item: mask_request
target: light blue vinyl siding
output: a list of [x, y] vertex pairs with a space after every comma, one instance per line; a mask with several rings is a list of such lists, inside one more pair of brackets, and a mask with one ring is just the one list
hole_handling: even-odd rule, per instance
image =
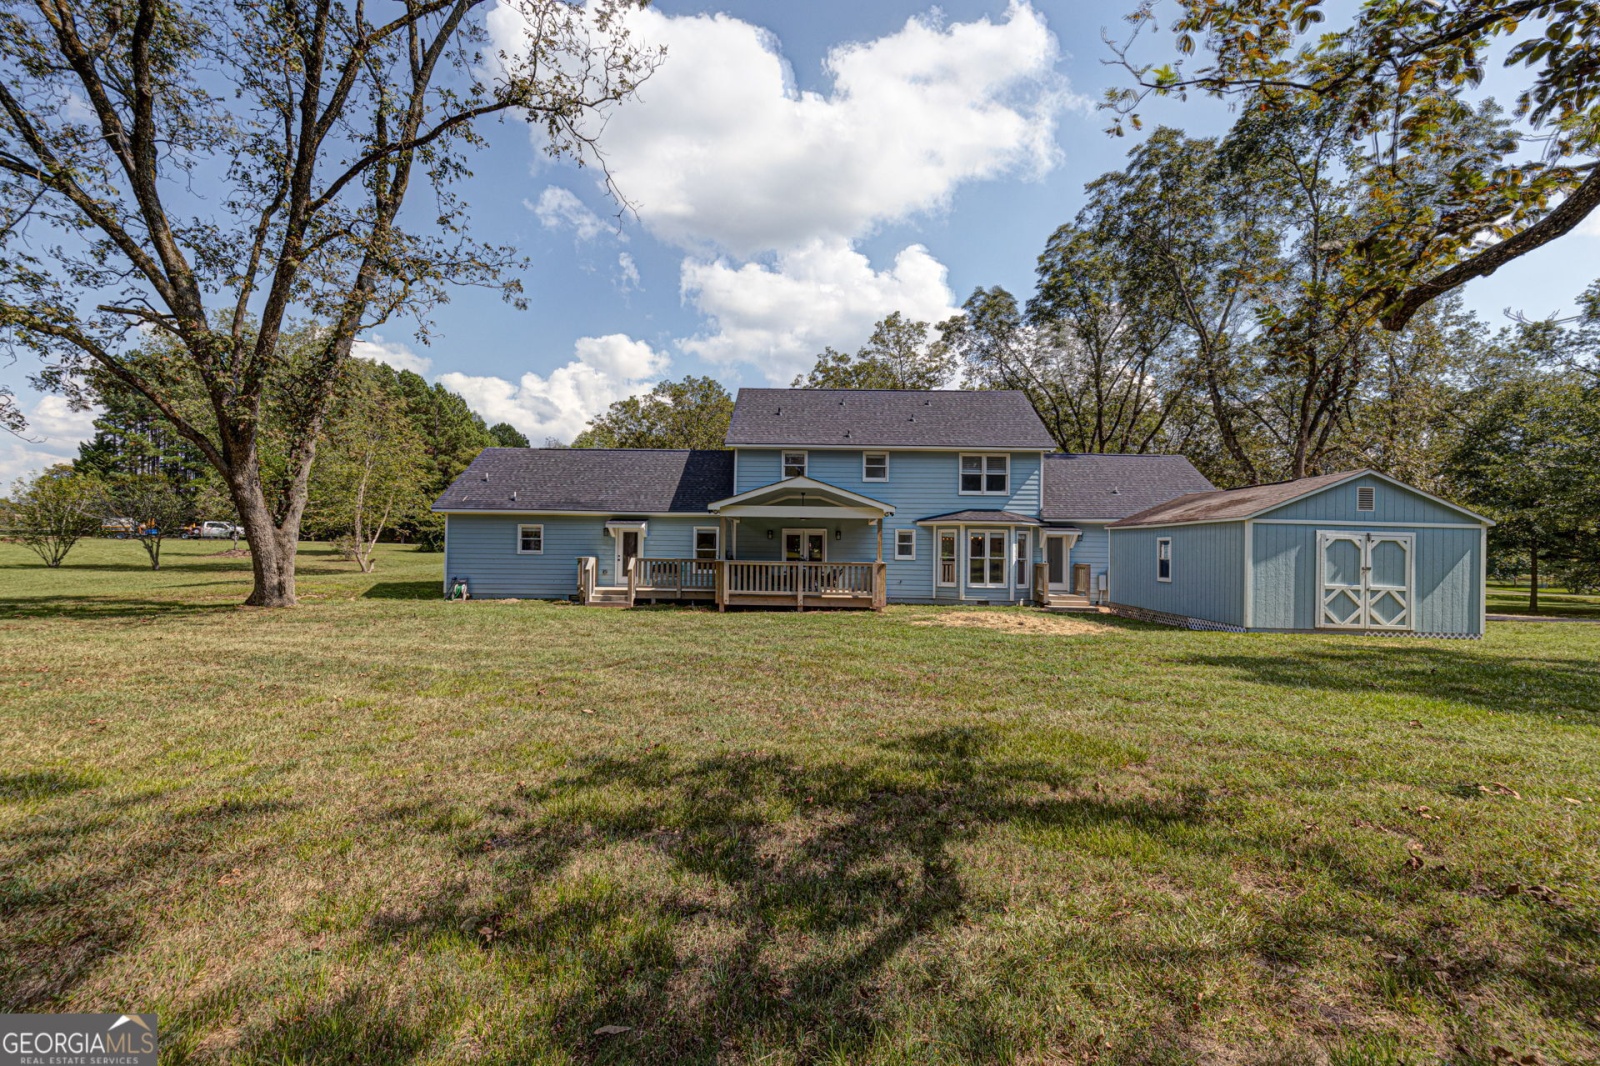
[[1109, 572], [1109, 537], [1105, 524], [1076, 523], [1072, 525], [1081, 530], [1081, 535], [1070, 551], [1069, 565], [1088, 564], [1091, 569], [1091, 590], [1097, 589], [1100, 576]]
[[[1360, 523], [1475, 523], [1475, 519], [1464, 513], [1436, 502], [1420, 494], [1372, 476], [1364, 476], [1300, 499], [1258, 516], [1262, 520], [1307, 520]], [[1357, 511], [1358, 490], [1361, 486], [1374, 489], [1375, 509], [1370, 512]]]
[[[1007, 601], [1029, 598], [1032, 589], [966, 587], [965, 542], [958, 567], [961, 587], [935, 589], [935, 531], [915, 524], [923, 518], [964, 510], [1009, 511], [1030, 517], [1038, 516], [1041, 496], [1041, 456], [1033, 452], [1010, 453], [1010, 492], [1005, 495], [962, 495], [959, 491], [959, 452], [890, 451], [889, 481], [872, 483], [862, 479], [862, 450], [809, 450], [807, 473], [811, 478], [894, 505], [896, 513], [885, 522], [884, 547], [888, 599], [892, 602], [929, 602], [935, 599]], [[741, 521], [738, 550], [743, 559], [775, 559], [781, 557], [781, 528], [823, 525], [829, 526], [828, 559], [838, 561], [872, 561], [876, 554], [876, 533], [865, 521], [845, 519], [827, 522], [771, 520]], [[781, 480], [781, 449], [738, 449], [736, 492], [744, 492]], [[894, 537], [901, 528], [915, 531], [918, 555], [914, 561], [893, 560]], [[1037, 528], [1030, 531], [1030, 563], [1042, 558]], [[841, 541], [831, 539], [834, 528], [843, 529]], [[768, 528], [774, 531], [773, 541], [765, 537]]]
[[[598, 558], [599, 584], [618, 583], [614, 570], [615, 542], [605, 531], [605, 523], [612, 515], [578, 516], [505, 515], [448, 515], [444, 568], [444, 578], [466, 577], [474, 598], [568, 598], [577, 591], [577, 559], [585, 555]], [[649, 518], [642, 554], [649, 558], [692, 558], [694, 527], [718, 525], [714, 517]], [[543, 553], [523, 555], [517, 552], [517, 527], [526, 523], [543, 525]]]
[[[1231, 625], [1243, 625], [1243, 528], [1240, 522], [1143, 529], [1113, 529], [1110, 533], [1110, 600], [1115, 603]], [[1172, 581], [1157, 581], [1157, 539], [1171, 538]]]
[[[1482, 635], [1482, 568], [1480, 528], [1411, 528], [1381, 527], [1374, 532], [1413, 534], [1415, 632], [1426, 633]], [[1277, 524], [1262, 519], [1252, 525], [1252, 553], [1254, 565], [1252, 629], [1316, 629], [1320, 594], [1317, 584], [1317, 531], [1344, 529], [1362, 531], [1367, 528], [1356, 522], [1330, 522], [1313, 526]]]

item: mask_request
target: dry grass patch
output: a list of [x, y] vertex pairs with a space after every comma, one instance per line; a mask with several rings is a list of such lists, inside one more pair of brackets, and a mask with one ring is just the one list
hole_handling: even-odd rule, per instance
[[1102, 636], [1123, 634], [1126, 630], [1096, 621], [1026, 609], [980, 610], [957, 608], [947, 608], [932, 616], [914, 619], [911, 624], [921, 626], [976, 628], [1018, 635], [1037, 636]]

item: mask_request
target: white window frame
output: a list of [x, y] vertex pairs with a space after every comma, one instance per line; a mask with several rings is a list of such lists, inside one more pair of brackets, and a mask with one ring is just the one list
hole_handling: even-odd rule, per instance
[[720, 528], [715, 526], [698, 526], [693, 528], [691, 547], [692, 557], [698, 561], [707, 561], [700, 558], [698, 541], [701, 533], [711, 533], [713, 540], [713, 554], [710, 558], [714, 560], [722, 558], [720, 536]]
[[[1172, 583], [1172, 537], [1162, 537], [1156, 539], [1156, 581], [1164, 583]], [[1166, 563], [1167, 576], [1161, 576], [1162, 562]]]
[[[517, 529], [517, 537], [516, 542], [517, 554], [526, 555], [541, 555], [543, 551], [543, 528], [542, 524], [518, 524]], [[533, 550], [523, 548], [525, 532], [530, 530], [537, 531], [539, 547]]]
[[1014, 568], [1015, 589], [1027, 589], [1031, 584], [1030, 580], [1032, 565], [1032, 543], [1033, 539], [1029, 530], [1020, 528], [1013, 531], [1012, 547], [1016, 557], [1011, 561]]
[[[958, 468], [957, 489], [958, 495], [973, 496], [977, 495], [998, 496], [1010, 496], [1011, 455], [1007, 453], [961, 453], [958, 459]], [[965, 473], [966, 460], [975, 458], [981, 461], [980, 490], [966, 490], [962, 485]], [[988, 481], [991, 474], [989, 466], [990, 462], [997, 459], [1005, 463], [1005, 488], [998, 490], [988, 489]]]
[[780, 560], [784, 562], [792, 562], [786, 558], [786, 542], [789, 535], [798, 533], [802, 539], [802, 550], [805, 545], [805, 541], [813, 534], [820, 534], [822, 541], [822, 558], [817, 562], [827, 562], [828, 553], [829, 529], [825, 527], [789, 527], [782, 530], [781, 535], [783, 539], [779, 544]]
[[[793, 477], [804, 477], [809, 475], [809, 457], [807, 452], [803, 450], [785, 450], [780, 453], [780, 473], [784, 480]], [[792, 475], [787, 472], [790, 465], [789, 458], [792, 456], [800, 456], [801, 473], [797, 475]]]
[[[884, 483], [890, 481], [890, 454], [886, 451], [875, 451], [869, 452], [863, 451], [862, 456], [862, 481], [872, 483]], [[868, 456], [883, 456], [883, 476], [879, 477], [869, 476], [867, 470]]]
[[1357, 486], [1357, 496], [1356, 511], [1362, 513], [1375, 513], [1376, 507], [1376, 499], [1375, 486]]
[[[1012, 588], [1010, 569], [1012, 565], [1012, 537], [1009, 530], [1003, 528], [965, 527], [966, 557], [966, 587], [973, 589], [988, 589], [1003, 590]], [[1003, 548], [998, 558], [1001, 564], [1001, 581], [997, 583], [988, 580], [989, 564], [998, 557], [987, 553], [997, 535]], [[972, 580], [971, 567], [975, 558], [984, 559], [985, 581], [978, 582]], [[971, 552], [971, 539], [981, 536], [984, 541], [985, 553], [982, 557], [974, 557]]]
[[[893, 559], [900, 561], [909, 560], [914, 561], [916, 557], [917, 532], [915, 528], [908, 528], [895, 530], [894, 551]], [[910, 553], [901, 553], [902, 536], [910, 536]]]

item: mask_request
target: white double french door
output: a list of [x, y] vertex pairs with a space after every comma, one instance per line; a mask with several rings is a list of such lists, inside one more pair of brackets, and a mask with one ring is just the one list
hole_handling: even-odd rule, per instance
[[1414, 629], [1414, 535], [1368, 532], [1318, 531], [1318, 575], [1319, 603], [1317, 624], [1319, 628], [1401, 630]]

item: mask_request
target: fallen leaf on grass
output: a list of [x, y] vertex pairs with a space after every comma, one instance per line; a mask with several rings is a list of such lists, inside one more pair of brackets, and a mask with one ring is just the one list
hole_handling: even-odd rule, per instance
[[1498, 782], [1492, 782], [1488, 785], [1479, 785], [1478, 790], [1486, 794], [1507, 796], [1517, 799], [1521, 799], [1520, 793], [1506, 785]]
[[632, 1027], [616, 1025], [605, 1025], [594, 1030], [594, 1035], [619, 1035], [631, 1031]]

